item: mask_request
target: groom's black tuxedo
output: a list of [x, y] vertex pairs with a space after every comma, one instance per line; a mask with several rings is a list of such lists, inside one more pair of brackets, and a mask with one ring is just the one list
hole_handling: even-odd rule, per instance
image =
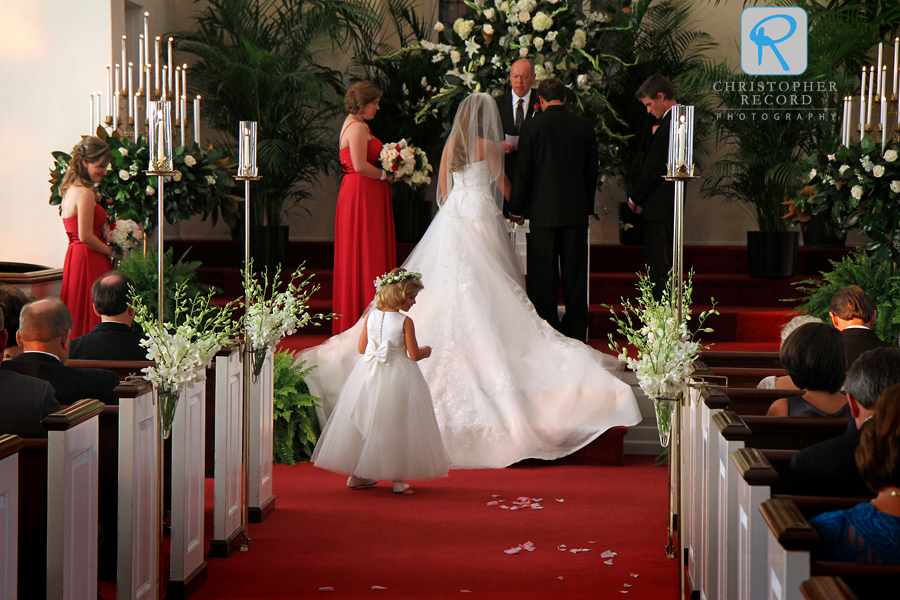
[[666, 173], [666, 165], [668, 158], [669, 135], [671, 112], [667, 112], [658, 122], [659, 126], [653, 135], [650, 146], [642, 163], [640, 176], [636, 185], [628, 193], [630, 200], [643, 209], [645, 258], [649, 271], [650, 278], [654, 285], [654, 296], [659, 298], [668, 280], [668, 275], [673, 263], [674, 195], [674, 182], [667, 182], [663, 178]]
[[[507, 92], [495, 98], [500, 115], [504, 135], [519, 136], [520, 132], [515, 125], [515, 117], [513, 105], [513, 92]], [[518, 152], [514, 151], [504, 156], [504, 166], [505, 172], [512, 186], [515, 186], [516, 171]], [[523, 123], [533, 116], [538, 112], [538, 100], [536, 90], [532, 90], [527, 106], [523, 104], [524, 114]], [[504, 200], [504, 214], [508, 214], [508, 202]]]
[[[564, 105], [550, 105], [543, 112], [524, 123], [520, 135], [516, 178], [509, 210], [512, 215], [525, 216], [531, 220], [527, 246], [527, 292], [539, 315], [563, 334], [584, 341], [588, 324], [587, 285], [588, 250], [587, 245], [588, 218], [594, 212], [594, 199], [598, 174], [598, 156], [593, 124], [587, 119], [569, 112]], [[561, 275], [566, 309], [565, 318], [560, 322], [557, 315], [558, 297], [557, 287]]]

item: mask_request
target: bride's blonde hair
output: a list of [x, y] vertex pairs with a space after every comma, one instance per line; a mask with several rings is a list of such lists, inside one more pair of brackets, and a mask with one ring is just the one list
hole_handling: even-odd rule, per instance
[[401, 268], [397, 268], [378, 278], [377, 282], [381, 282], [375, 297], [375, 309], [382, 310], [386, 308], [395, 309], [401, 308], [407, 299], [425, 288], [421, 280], [421, 275]]

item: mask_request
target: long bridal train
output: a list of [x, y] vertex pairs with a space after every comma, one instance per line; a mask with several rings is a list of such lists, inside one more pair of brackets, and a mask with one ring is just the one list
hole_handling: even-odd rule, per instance
[[[420, 344], [434, 347], [432, 356], [418, 363], [430, 388], [444, 443], [455, 468], [501, 468], [527, 458], [556, 459], [586, 446], [611, 427], [635, 425], [642, 419], [631, 388], [612, 374], [620, 368], [618, 361], [580, 342], [562, 336], [538, 316], [527, 297], [503, 217], [491, 197], [487, 162], [472, 163], [453, 175], [456, 184], [425, 235], [403, 266], [423, 274], [424, 287], [410, 313]], [[359, 356], [357, 346], [363, 318], [354, 327], [297, 357], [318, 366], [307, 379], [311, 392], [324, 400], [318, 414], [322, 425], [330, 414], [343, 384]]]

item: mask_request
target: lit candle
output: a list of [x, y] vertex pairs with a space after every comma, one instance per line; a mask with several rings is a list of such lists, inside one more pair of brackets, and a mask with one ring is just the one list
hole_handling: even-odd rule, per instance
[[[884, 151], [886, 142], [887, 126], [886, 95], [883, 93], [880, 97], [880, 114], [881, 132], [882, 154]], [[882, 84], [881, 89], [886, 92], [886, 83], [885, 79], [886, 75], [886, 64], [882, 68], [881, 78]]]
[[145, 55], [149, 62], [149, 43], [150, 39], [149, 34], [149, 12], [144, 12], [143, 19], [143, 43], [147, 45], [144, 47], [145, 51]]
[[860, 126], [860, 132], [861, 138], [864, 133], [865, 123], [865, 101], [866, 69], [864, 65], [862, 68], [860, 102], [859, 120]]
[[170, 94], [174, 88], [172, 79], [174, 75], [173, 64], [173, 44], [174, 38], [170, 37], [168, 40], [168, 82], [167, 89]]
[[134, 114], [133, 133], [133, 138], [135, 143], [137, 143], [139, 135], [141, 121], [139, 117], [139, 99], [141, 95], [140, 92], [136, 92], [133, 97], [133, 110]]
[[678, 156], [677, 161], [677, 165], [683, 165], [685, 161], [685, 146], [686, 142], [685, 135], [685, 117], [681, 115], [677, 135]]
[[162, 65], [162, 75], [161, 79], [162, 85], [162, 89], [160, 98], [163, 100], [166, 98], [167, 93], [168, 69], [166, 65]]
[[[181, 88], [182, 94], [187, 95], [186, 72], [188, 67], [187, 63], [182, 66], [182, 77], [181, 81], [182, 85]], [[184, 110], [183, 112], [182, 114], [184, 114]]]
[[250, 133], [249, 129], [245, 128], [244, 130], [243, 143], [243, 163], [246, 171], [250, 172], [249, 171], [252, 165], [250, 154], [251, 147], [250, 138]]
[[871, 122], [872, 103], [874, 87], [874, 67], [870, 67], [869, 71], [868, 92], [867, 104], [866, 119], [866, 123], [868, 126]]
[[94, 107], [95, 95], [92, 91], [91, 95], [90, 106], [89, 134], [90, 135], [94, 135], [95, 128], [94, 125]]
[[123, 92], [127, 92], [126, 85], [127, 83], [125, 77], [126, 76], [125, 69], [126, 65], [128, 64], [126, 58], [126, 37], [124, 34], [122, 37], [121, 51], [122, 57], [122, 84]]
[[161, 43], [161, 37], [156, 35], [155, 42], [155, 59], [154, 63], [155, 85], [155, 90], [157, 94], [161, 93], [160, 65]]
[[146, 100], [148, 101], [152, 100], [152, 86], [151, 88], [152, 80], [152, 66], [149, 62], [146, 66]]
[[130, 120], [134, 118], [133, 107], [133, 98], [134, 94], [133, 85], [133, 63], [129, 62], [127, 72], [128, 105], [128, 115]]
[[[900, 63], [898, 63], [898, 51], [900, 51], [900, 38], [895, 38], [894, 43], [893, 79], [892, 88], [893, 96], [897, 98], [898, 92], [898, 80], [900, 80]], [[899, 114], [897, 118], [900, 118]]]
[[[96, 91], [96, 118], [95, 122], [98, 129], [102, 125], [101, 112], [102, 100], [102, 96], [100, 91]], [[96, 131], [91, 134], [96, 136]]]
[[175, 78], [174, 99], [176, 108], [175, 115], [175, 121], [178, 122], [180, 115], [180, 104], [179, 99], [181, 95], [180, 86], [180, 82], [181, 78], [180, 75], [181, 68], [176, 66]]
[[110, 63], [107, 66], [107, 116], [111, 118], [113, 109], [112, 98], [112, 69]]
[[[877, 69], [877, 73], [881, 73], [883, 62], [883, 43], [879, 43], [878, 46]], [[881, 84], [881, 80], [879, 78], [878, 86], [876, 91], [879, 97], [881, 96], [884, 91], [884, 89]]]
[[200, 142], [200, 104], [201, 96], [198, 94], [194, 100], [193, 109], [194, 139], [194, 143], [199, 146]]
[[144, 36], [140, 34], [139, 39], [139, 52], [138, 71], [137, 75], [138, 79], [138, 86], [139, 90], [143, 90], [144, 80], [143, 78], [145, 61], [144, 56]]
[[182, 95], [178, 101], [180, 106], [182, 117], [180, 124], [180, 145], [183, 146], [185, 145], [185, 137], [186, 115], [186, 96]]
[[160, 108], [158, 112], [157, 135], [157, 166], [158, 170], [164, 170], [166, 159], [164, 137], [165, 134], [164, 123], [162, 116], [162, 111]]

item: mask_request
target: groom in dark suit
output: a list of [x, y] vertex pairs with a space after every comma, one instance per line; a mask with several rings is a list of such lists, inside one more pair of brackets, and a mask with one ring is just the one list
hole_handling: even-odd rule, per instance
[[[500, 115], [504, 135], [518, 137], [523, 123], [534, 115], [539, 105], [532, 89], [535, 78], [533, 62], [525, 57], [514, 62], [510, 71], [511, 91], [503, 94], [495, 98]], [[504, 163], [505, 173], [513, 187], [515, 184], [516, 169], [518, 154], [516, 145], [512, 145], [503, 140], [500, 145], [505, 158]], [[508, 216], [508, 202], [504, 200], [504, 214]]]
[[[593, 124], [587, 119], [569, 112], [565, 106], [566, 88], [559, 79], [549, 78], [541, 82], [537, 91], [542, 112], [523, 124], [520, 134], [516, 177], [509, 209], [511, 221], [521, 224], [526, 217], [531, 219], [527, 243], [527, 292], [539, 316], [565, 335], [582, 341], [586, 340], [588, 323], [587, 284], [588, 254], [587, 242], [589, 217], [594, 211], [594, 199], [598, 175], [598, 153]], [[561, 276], [566, 311], [561, 322], [558, 317], [558, 287]]]
[[668, 276], [673, 264], [674, 196], [674, 182], [664, 181], [668, 157], [670, 110], [676, 103], [673, 85], [665, 76], [655, 75], [648, 78], [636, 92], [637, 99], [645, 105], [647, 112], [658, 119], [649, 148], [643, 160], [640, 177], [634, 188], [628, 191], [628, 205], [636, 213], [643, 214], [645, 258], [655, 298], [660, 299], [668, 281]]

